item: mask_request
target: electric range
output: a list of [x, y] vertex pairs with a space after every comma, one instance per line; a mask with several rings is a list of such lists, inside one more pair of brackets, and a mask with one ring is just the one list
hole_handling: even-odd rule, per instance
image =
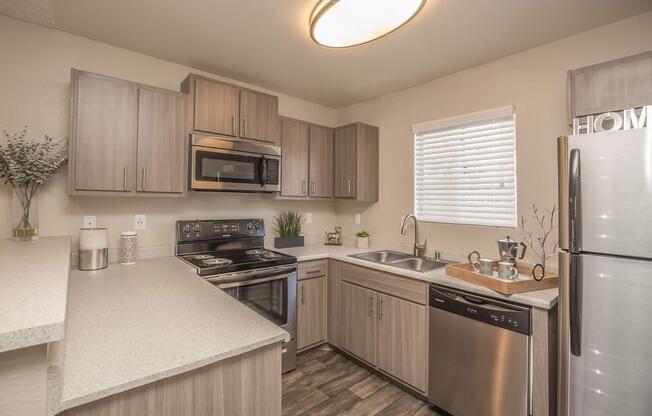
[[176, 221], [176, 256], [196, 268], [199, 276], [238, 300], [242, 303], [290, 333], [291, 340], [283, 345], [283, 372], [292, 371], [296, 365], [296, 322], [297, 258], [264, 248], [265, 225], [263, 219], [235, 219], [233, 220], [210, 220]]

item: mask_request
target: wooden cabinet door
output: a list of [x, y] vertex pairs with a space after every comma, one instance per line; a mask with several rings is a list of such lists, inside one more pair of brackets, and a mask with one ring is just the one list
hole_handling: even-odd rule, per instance
[[311, 197], [324, 197], [329, 198], [333, 196], [333, 129], [325, 127], [315, 126], [310, 126], [310, 137], [309, 188]]
[[344, 328], [344, 316], [342, 286], [340, 267], [341, 262], [333, 260], [328, 260], [327, 293], [327, 339], [330, 344], [339, 348], [343, 348]]
[[377, 294], [373, 291], [369, 290], [350, 284], [346, 282], [342, 282], [342, 289], [344, 313], [344, 348], [355, 355], [371, 364], [375, 364], [376, 360], [376, 334], [377, 320], [375, 315]]
[[182, 94], [141, 87], [139, 91], [138, 114], [138, 138], [137, 151], [138, 155], [137, 172], [137, 191], [142, 192], [175, 193], [183, 193], [185, 189], [185, 166], [186, 148], [185, 103], [186, 97]]
[[308, 196], [308, 173], [309, 151], [309, 125], [300, 121], [289, 119], [282, 119], [282, 137], [281, 142], [282, 152], [281, 175], [281, 194], [287, 196]]
[[356, 194], [356, 183], [355, 179], [356, 161], [356, 125], [349, 125], [335, 129], [334, 138], [334, 196], [338, 198], [353, 198]]
[[195, 78], [194, 107], [194, 130], [217, 134], [232, 136], [238, 136], [237, 126], [239, 125], [239, 97], [240, 91], [237, 87], [221, 83], [200, 78]]
[[327, 287], [326, 276], [303, 280], [298, 281], [297, 324], [297, 349], [302, 349], [326, 340], [327, 332], [326, 298], [327, 292]]
[[378, 367], [390, 374], [424, 392], [427, 390], [427, 338], [428, 334], [427, 325], [427, 306], [420, 305], [391, 296], [378, 294]]
[[79, 71], [73, 71], [73, 87], [77, 91], [73, 99], [73, 137], [74, 155], [71, 160], [74, 167], [73, 189], [81, 191], [105, 191], [130, 192], [134, 189], [135, 157], [135, 149], [137, 133], [138, 89], [136, 84], [111, 78]]
[[240, 137], [274, 143], [278, 143], [278, 128], [277, 123], [279, 122], [278, 111], [278, 98], [274, 96], [243, 89], [240, 96], [240, 116], [241, 118]]

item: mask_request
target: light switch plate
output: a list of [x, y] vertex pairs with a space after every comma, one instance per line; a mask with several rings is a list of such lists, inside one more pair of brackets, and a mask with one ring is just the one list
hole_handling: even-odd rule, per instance
[[144, 230], [146, 227], [146, 216], [143, 214], [137, 214], [135, 215], [134, 224], [134, 229], [137, 230]]
[[355, 215], [355, 223], [356, 225], [360, 225], [361, 223], [361, 214], [357, 213]]
[[84, 216], [83, 219], [83, 227], [86, 228], [96, 228], [96, 216]]
[[311, 224], [313, 221], [313, 214], [311, 213], [306, 213], [305, 215], [305, 219], [307, 224]]

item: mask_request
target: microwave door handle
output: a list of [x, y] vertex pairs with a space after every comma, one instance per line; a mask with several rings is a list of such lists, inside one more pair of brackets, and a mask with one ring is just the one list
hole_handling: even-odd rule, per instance
[[261, 155], [262, 159], [261, 160], [261, 187], [265, 187], [266, 186], [267, 178], [267, 160], [265, 156], [266, 155]]

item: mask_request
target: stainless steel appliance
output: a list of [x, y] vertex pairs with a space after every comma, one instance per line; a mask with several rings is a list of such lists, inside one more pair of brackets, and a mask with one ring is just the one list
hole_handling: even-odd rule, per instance
[[176, 248], [176, 255], [196, 268], [198, 275], [287, 331], [292, 339], [283, 345], [282, 372], [292, 371], [296, 366], [296, 316], [297, 266], [295, 257], [264, 249], [265, 226], [263, 219], [240, 219], [238, 220], [215, 220], [177, 221], [176, 228], [177, 241]]
[[190, 188], [199, 191], [269, 192], [280, 192], [281, 152], [281, 147], [248, 141], [211, 136], [205, 136], [193, 134], [191, 138], [190, 165]]
[[652, 319], [649, 308], [652, 295], [652, 129], [646, 128], [568, 136], [559, 139], [560, 246], [563, 250], [560, 256], [560, 333], [559, 416], [609, 416], [620, 415], [637, 416], [650, 415], [652, 407]]
[[[517, 242], [511, 239], [509, 235], [504, 239], [497, 240], [500, 258], [500, 261], [504, 262], [508, 262], [515, 266], [516, 266], [516, 259], [523, 259], [525, 255], [527, 247], [523, 242]], [[518, 255], [518, 251], [519, 245], [523, 248], [520, 256]]]
[[439, 410], [457, 416], [525, 416], [531, 414], [531, 339], [530, 308], [523, 306], [440, 286], [432, 283], [429, 290], [429, 401]]

